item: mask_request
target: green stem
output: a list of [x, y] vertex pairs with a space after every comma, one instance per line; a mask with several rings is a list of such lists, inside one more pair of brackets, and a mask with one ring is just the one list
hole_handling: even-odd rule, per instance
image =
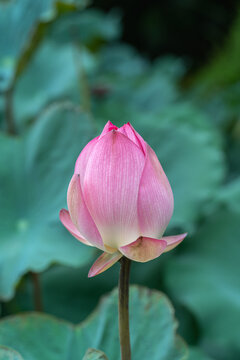
[[43, 310], [42, 296], [40, 282], [39, 278], [39, 274], [34, 272], [30, 272], [32, 280], [33, 290], [33, 295], [34, 309], [37, 311], [42, 312]]
[[119, 281], [119, 334], [120, 338], [121, 356], [121, 360], [131, 360], [130, 334], [129, 331], [129, 278], [131, 261], [125, 257], [122, 257], [120, 261], [121, 266], [120, 270]]
[[5, 94], [5, 115], [7, 126], [7, 132], [11, 135], [16, 135], [17, 132], [16, 129], [13, 111], [13, 89], [12, 87], [8, 89]]
[[88, 82], [87, 75], [84, 68], [82, 57], [82, 47], [78, 44], [76, 44], [76, 49], [78, 50], [77, 54], [75, 51], [75, 56], [74, 56], [77, 72], [78, 70], [79, 81], [80, 91], [81, 105], [84, 111], [91, 113], [91, 97], [90, 90]]

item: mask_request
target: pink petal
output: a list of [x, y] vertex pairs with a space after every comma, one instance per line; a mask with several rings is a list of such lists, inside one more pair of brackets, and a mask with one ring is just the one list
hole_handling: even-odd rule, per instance
[[161, 239], [160, 240], [146, 237], [139, 237], [137, 240], [130, 244], [122, 247], [120, 247], [119, 251], [128, 258], [135, 261], [140, 262], [146, 262], [156, 258], [160, 256], [164, 251], [167, 245], [167, 243], [165, 240]]
[[174, 203], [171, 187], [156, 155], [149, 145], [147, 145], [146, 161], [141, 180], [139, 189], [138, 204], [138, 216], [141, 233], [144, 236], [155, 238], [161, 238], [172, 216]]
[[136, 131], [132, 126], [130, 123], [126, 123], [128, 124], [125, 124], [120, 128], [117, 130], [126, 136], [138, 146], [144, 153], [145, 155], [146, 151], [146, 143], [143, 139]]
[[133, 241], [141, 235], [139, 231], [137, 215], [137, 204], [139, 184], [145, 161], [142, 151], [130, 140], [118, 131], [113, 130], [105, 135], [95, 146], [89, 159], [87, 169], [85, 175], [83, 191], [85, 201], [105, 244], [113, 248], [117, 248], [120, 246], [125, 245]]
[[90, 141], [83, 149], [78, 157], [78, 158], [75, 165], [75, 169], [74, 173], [82, 175], [81, 176], [81, 186], [84, 180], [85, 171], [86, 169], [88, 160], [91, 153], [94, 147], [98, 140], [104, 136], [105, 134], [114, 129], [115, 130], [119, 129], [109, 121], [108, 121], [105, 126], [100, 136], [97, 137]]
[[80, 174], [81, 184], [82, 186], [83, 182], [85, 173], [87, 165], [88, 160], [91, 153], [94, 147], [98, 140], [98, 137], [96, 137], [87, 144], [83, 149], [78, 157], [77, 161], [76, 161], [74, 173], [76, 174]]
[[173, 236], [163, 237], [164, 238], [161, 238], [167, 242], [167, 246], [164, 252], [167, 252], [171, 250], [181, 243], [183, 240], [187, 235], [187, 233], [182, 234]]
[[59, 216], [62, 223], [67, 230], [76, 238], [84, 244], [90, 246], [92, 246], [80, 233], [73, 223], [70, 217], [70, 215], [68, 211], [64, 209], [63, 208], [60, 212]]
[[109, 121], [108, 121], [105, 126], [100, 136], [99, 135], [99, 139], [100, 139], [109, 132], [113, 130], [118, 130], [118, 127], [114, 125]]
[[104, 250], [102, 239], [96, 226], [88, 210], [83, 197], [80, 181], [80, 175], [74, 174], [69, 185], [68, 189], [67, 198], [69, 212], [73, 223], [88, 242], [100, 249]]
[[103, 272], [109, 268], [117, 262], [122, 256], [122, 254], [118, 252], [111, 254], [104, 252], [95, 262], [91, 268], [88, 274], [88, 277], [93, 277]]

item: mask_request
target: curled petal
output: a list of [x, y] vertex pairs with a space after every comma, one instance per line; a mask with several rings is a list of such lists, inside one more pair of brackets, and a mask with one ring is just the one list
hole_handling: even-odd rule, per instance
[[167, 242], [167, 246], [164, 252], [167, 252], [173, 249], [182, 242], [187, 235], [187, 233], [182, 234], [173, 236], [162, 237], [164, 238], [161, 238]]
[[146, 143], [143, 139], [135, 130], [130, 123], [126, 123], [128, 124], [125, 124], [120, 128], [117, 130], [126, 136], [138, 146], [143, 152], [145, 155], [146, 149]]
[[103, 272], [108, 269], [116, 263], [122, 256], [122, 254], [118, 252], [111, 254], [104, 252], [95, 262], [91, 268], [88, 274], [88, 277], [93, 277]]
[[113, 130], [105, 135], [95, 146], [89, 159], [84, 181], [83, 192], [85, 201], [105, 244], [113, 248], [128, 244], [140, 236], [137, 215], [137, 204], [139, 184], [145, 161], [142, 151], [130, 140], [118, 131]]
[[118, 130], [118, 127], [113, 124], [109, 121], [108, 121], [104, 127], [102, 132], [100, 136], [99, 135], [99, 139], [100, 139], [109, 132], [113, 130]]
[[67, 200], [69, 212], [73, 223], [79, 231], [84, 237], [90, 243], [94, 246], [98, 247], [100, 249], [104, 250], [104, 248], [101, 236], [89, 212], [84, 200], [81, 187], [80, 180], [80, 175], [74, 174], [68, 187]]
[[70, 217], [70, 215], [68, 211], [64, 209], [63, 208], [60, 212], [59, 216], [62, 223], [67, 230], [76, 238], [84, 244], [90, 246], [92, 246], [80, 233], [76, 227], [73, 223]]
[[143, 236], [157, 238], [161, 238], [172, 216], [174, 203], [173, 202], [173, 196], [171, 187], [156, 155], [149, 145], [145, 147], [147, 149], [145, 166], [142, 175], [140, 183], [138, 199], [138, 215], [140, 231]]
[[119, 251], [128, 258], [135, 261], [140, 262], [146, 262], [156, 258], [160, 256], [164, 251], [167, 245], [167, 243], [165, 240], [161, 239], [160, 240], [152, 238], [144, 237], [139, 237], [137, 240], [130, 244], [122, 247], [120, 247]]

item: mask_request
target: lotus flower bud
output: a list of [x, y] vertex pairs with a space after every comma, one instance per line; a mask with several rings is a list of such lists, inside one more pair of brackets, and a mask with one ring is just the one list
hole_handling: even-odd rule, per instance
[[68, 211], [63, 208], [60, 212], [60, 220], [70, 233], [84, 244], [98, 248], [105, 252], [96, 261], [90, 270], [89, 277], [94, 276], [106, 270], [123, 256], [139, 262], [146, 262], [159, 256], [164, 252], [171, 250], [183, 240], [186, 234], [163, 237], [164, 232], [172, 216], [174, 204], [172, 191], [169, 182], [155, 153], [129, 123], [120, 128], [118, 128], [108, 121], [100, 135], [89, 142], [80, 154], [76, 162], [74, 174], [69, 184], [67, 196]]

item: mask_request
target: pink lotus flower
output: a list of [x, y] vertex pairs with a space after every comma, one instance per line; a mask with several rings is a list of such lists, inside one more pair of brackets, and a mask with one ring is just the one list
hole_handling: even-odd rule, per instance
[[60, 220], [70, 233], [84, 244], [96, 247], [105, 252], [98, 258], [90, 270], [89, 277], [99, 274], [109, 268], [120, 259], [123, 255], [130, 259], [140, 262], [147, 262], [174, 248], [184, 239], [187, 234], [163, 237], [164, 232], [172, 216], [174, 204], [171, 187], [154, 151], [150, 147], [129, 123], [120, 128], [118, 128], [108, 121], [100, 135], [89, 142], [80, 154], [76, 162], [74, 174], [68, 187], [67, 200], [69, 212], [63, 208], [60, 212]]

